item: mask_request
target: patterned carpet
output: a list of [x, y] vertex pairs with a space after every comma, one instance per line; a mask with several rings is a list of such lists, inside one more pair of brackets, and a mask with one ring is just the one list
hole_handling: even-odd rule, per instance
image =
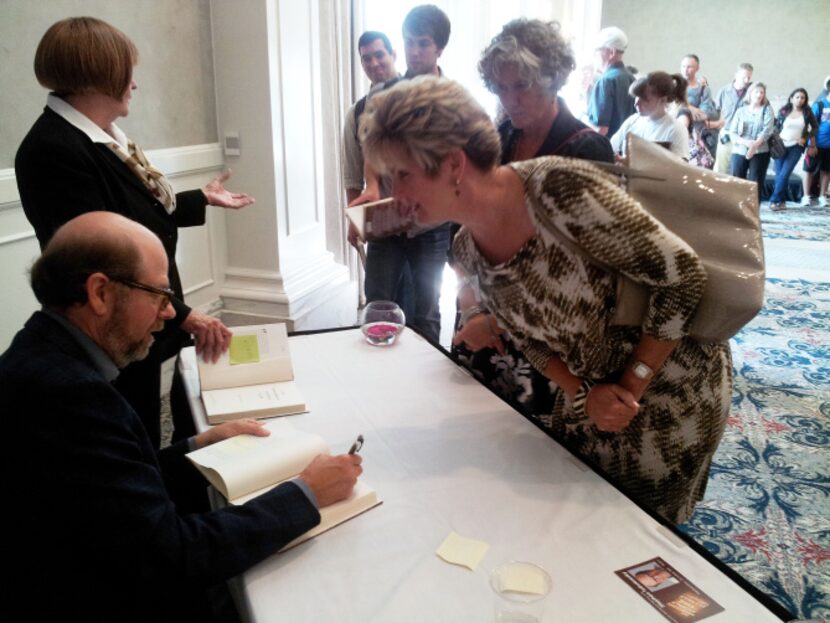
[[[762, 209], [769, 275], [765, 308], [732, 342], [735, 376], [732, 416], [712, 468], [706, 498], [682, 530], [791, 612], [804, 619], [830, 620], [830, 243], [830, 209], [794, 207], [782, 213], [773, 213]], [[803, 241], [801, 256], [792, 241]], [[800, 271], [812, 276], [810, 280], [798, 277]]]

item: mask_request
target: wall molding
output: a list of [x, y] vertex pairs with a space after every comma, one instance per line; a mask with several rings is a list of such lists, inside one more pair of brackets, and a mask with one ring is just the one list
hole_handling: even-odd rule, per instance
[[[152, 150], [147, 151], [147, 156], [151, 163], [171, 178], [182, 177], [188, 175], [221, 169], [224, 165], [224, 157], [220, 143], [209, 143]], [[0, 169], [0, 211], [12, 209], [20, 206], [20, 200], [14, 168]]]
[[287, 275], [280, 272], [236, 267], [227, 267], [220, 295], [224, 304], [222, 312], [223, 317], [243, 319], [247, 317], [253, 322], [269, 322], [288, 321], [292, 329], [311, 328], [318, 326], [342, 326], [354, 324], [356, 314], [356, 283], [351, 280], [348, 268], [335, 262], [331, 252], [314, 258], [306, 258], [302, 270]]

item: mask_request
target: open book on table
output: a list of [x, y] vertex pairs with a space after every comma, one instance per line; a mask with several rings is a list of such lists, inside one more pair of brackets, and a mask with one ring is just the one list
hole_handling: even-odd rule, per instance
[[[279, 484], [296, 476], [319, 454], [331, 454], [327, 444], [319, 435], [299, 431], [284, 421], [275, 420], [264, 424], [271, 434], [267, 437], [244, 435], [233, 437], [192, 452], [187, 456], [208, 481], [233, 505], [240, 505], [270, 490]], [[285, 549], [309, 539], [381, 503], [375, 490], [359, 479], [349, 498], [320, 509], [321, 523], [286, 545]]]
[[347, 208], [346, 215], [356, 228], [361, 239], [365, 241], [374, 240], [393, 235], [397, 235], [409, 230], [414, 224], [414, 217], [410, 214], [402, 214], [392, 197]]
[[284, 323], [273, 324], [246, 326], [232, 328], [233, 334], [230, 347], [215, 364], [198, 359], [198, 366], [202, 396], [208, 423], [213, 424], [246, 417], [263, 418], [300, 413], [309, 410], [294, 380], [286, 328]]

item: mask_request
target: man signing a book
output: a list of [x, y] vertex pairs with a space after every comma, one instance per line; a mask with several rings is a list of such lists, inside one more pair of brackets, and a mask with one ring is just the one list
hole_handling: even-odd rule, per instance
[[[217, 621], [235, 617], [223, 583], [270, 555], [320, 522], [318, 509], [348, 497], [362, 471], [360, 455], [318, 456], [295, 478], [245, 504], [200, 514], [183, 514], [173, 501], [176, 492], [207, 485], [184, 457], [187, 451], [239, 434], [269, 434], [251, 420], [222, 425], [156, 453], [136, 413], [111, 384], [120, 368], [147, 355], [153, 336], [175, 312], [170, 304], [167, 257], [159, 239], [142, 225], [111, 212], [89, 212], [61, 226], [31, 269], [31, 285], [43, 309], [34, 313], [0, 359], [0, 409], [7, 445], [3, 458], [6, 503], [2, 547], [9, 578], [4, 589], [9, 611], [24, 612], [29, 620], [62, 619], [78, 614], [88, 621]], [[214, 606], [223, 601], [221, 613]]]

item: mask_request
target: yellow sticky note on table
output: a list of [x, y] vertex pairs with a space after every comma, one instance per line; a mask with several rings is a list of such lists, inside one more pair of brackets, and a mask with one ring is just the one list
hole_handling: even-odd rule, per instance
[[510, 591], [520, 593], [541, 595], [546, 593], [545, 580], [543, 574], [539, 570], [517, 567], [511, 567], [500, 572], [500, 587], [502, 591]]
[[490, 546], [486, 543], [472, 539], [463, 537], [452, 531], [435, 552], [437, 555], [448, 563], [464, 566], [474, 571], [486, 554]]
[[253, 363], [259, 362], [260, 358], [258, 342], [256, 335], [243, 335], [237, 336], [235, 335], [231, 337], [229, 349], [229, 361], [230, 365]]

